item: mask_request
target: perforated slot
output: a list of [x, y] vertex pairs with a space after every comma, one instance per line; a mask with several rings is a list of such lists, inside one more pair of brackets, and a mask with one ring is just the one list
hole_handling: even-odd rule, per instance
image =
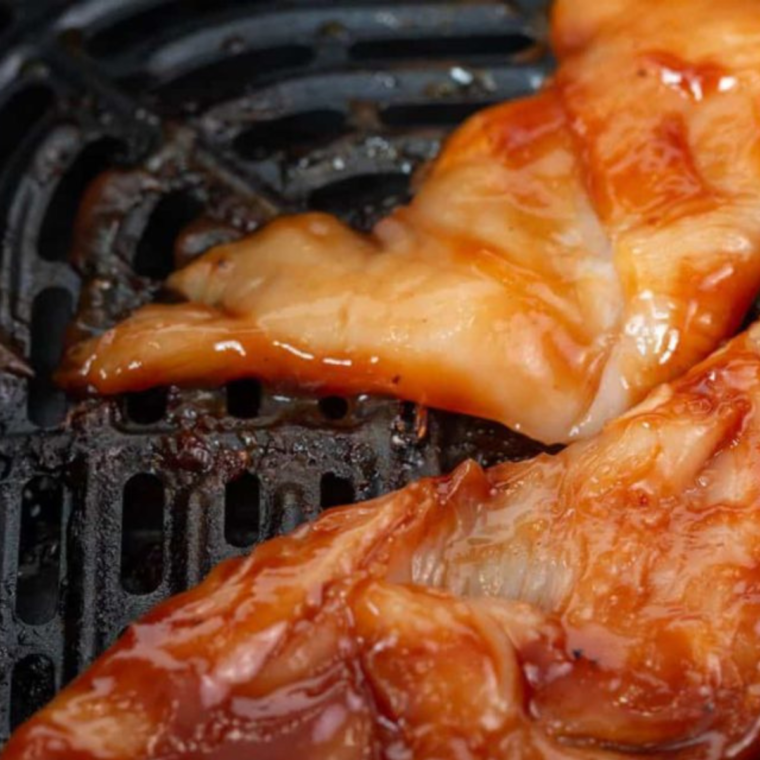
[[122, 508], [121, 581], [123, 589], [134, 594], [145, 594], [155, 590], [160, 584], [163, 577], [164, 563], [163, 549], [164, 537], [164, 486], [157, 476], [147, 473], [140, 473], [132, 477], [124, 486]]
[[32, 654], [25, 657], [17, 662], [13, 669], [11, 684], [10, 723], [13, 730], [50, 701], [55, 693], [55, 672], [53, 664], [47, 656], [40, 654]]
[[65, 331], [73, 313], [73, 303], [70, 293], [62, 288], [54, 287], [43, 290], [35, 299], [32, 311], [30, 362], [35, 374], [30, 381], [27, 412], [29, 420], [40, 427], [55, 427], [64, 419], [66, 411], [66, 396], [55, 384], [52, 379], [52, 373], [58, 365], [62, 354]]
[[237, 547], [247, 547], [258, 541], [260, 528], [260, 513], [261, 489], [259, 477], [250, 473], [245, 473], [227, 484], [225, 490], [225, 537], [228, 543]]
[[413, 402], [402, 402], [399, 416], [404, 428], [408, 431], [414, 430], [417, 418], [417, 405]]
[[319, 400], [318, 404], [321, 412], [324, 417], [331, 420], [339, 420], [345, 418], [349, 410], [349, 404], [346, 399], [338, 396], [329, 396]]
[[12, 11], [8, 6], [4, 4], [0, 4], [0, 32], [4, 32], [12, 24], [13, 20], [13, 15]]
[[381, 111], [381, 119], [386, 125], [395, 127], [422, 126], [434, 126], [453, 127], [458, 125], [467, 118], [480, 110], [493, 104], [489, 102], [438, 102], [436, 103], [404, 104], [389, 106]]
[[353, 58], [360, 60], [398, 59], [426, 59], [434, 57], [456, 58], [488, 56], [508, 56], [534, 46], [534, 41], [526, 35], [517, 33], [502, 35], [472, 35], [465, 37], [434, 37], [424, 38], [373, 40], [357, 42], [350, 49], [350, 53]]
[[324, 508], [328, 508], [350, 504], [354, 502], [356, 497], [354, 486], [350, 480], [332, 473], [326, 473], [321, 477], [320, 486], [320, 505]]
[[159, 387], [140, 392], [125, 394], [123, 401], [123, 407], [125, 415], [130, 421], [140, 425], [148, 425], [153, 424], [161, 420], [166, 412], [168, 397], [168, 389]]
[[20, 618], [29, 624], [42, 624], [52, 619], [56, 612], [59, 599], [59, 584], [63, 494], [60, 484], [48, 477], [39, 477], [30, 481], [23, 490], [21, 508], [21, 526], [18, 551], [18, 571], [16, 589], [16, 611]]
[[50, 261], [65, 261], [68, 257], [72, 241], [74, 225], [83, 195], [88, 186], [102, 171], [113, 166], [117, 157], [124, 152], [124, 146], [117, 140], [110, 138], [104, 138], [87, 146], [68, 170], [59, 183], [47, 209], [40, 232], [38, 243], [39, 256]]
[[53, 93], [49, 88], [43, 85], [32, 85], [14, 94], [0, 109], [0, 122], [3, 126], [0, 132], [0, 170], [8, 162], [9, 158], [17, 153], [19, 145], [50, 108], [53, 102]]
[[258, 416], [260, 408], [262, 391], [260, 383], [254, 379], [245, 378], [228, 383], [226, 387], [227, 411], [231, 416], [243, 419], [250, 419]]
[[177, 238], [182, 230], [202, 213], [203, 205], [188, 192], [178, 191], [167, 195], [159, 201], [150, 217], [149, 221], [136, 249], [134, 264], [134, 268], [138, 275], [160, 280], [167, 277], [174, 270], [174, 246]]
[[93, 34], [87, 44], [88, 52], [98, 57], [108, 57], [118, 55], [136, 46], [140, 46], [146, 41], [146, 36], [168, 29], [176, 30], [186, 25], [202, 21], [211, 14], [216, 14], [228, 9], [245, 5], [250, 6], [271, 2], [271, 0], [215, 0], [211, 3], [207, 0], [171, 0], [167, 2], [159, 2], [141, 12], [135, 12]]
[[234, 148], [242, 157], [253, 160], [259, 160], [279, 150], [286, 150], [292, 153], [300, 149], [310, 148], [319, 143], [339, 137], [347, 131], [346, 116], [341, 111], [326, 109], [317, 109], [272, 120], [262, 121], [254, 124], [238, 135], [234, 142]]
[[189, 108], [204, 107], [238, 95], [250, 87], [254, 81], [271, 78], [274, 73], [308, 65], [315, 55], [309, 47], [298, 45], [285, 45], [262, 50], [254, 50], [234, 56], [227, 56], [222, 60], [202, 66], [158, 84], [154, 89], [157, 99], [157, 107], [172, 113]]
[[409, 196], [409, 176], [402, 173], [379, 173], [351, 177], [322, 187], [312, 192], [309, 198], [309, 208], [334, 214], [351, 223], [363, 228], [370, 226], [377, 218], [394, 206], [406, 201]]

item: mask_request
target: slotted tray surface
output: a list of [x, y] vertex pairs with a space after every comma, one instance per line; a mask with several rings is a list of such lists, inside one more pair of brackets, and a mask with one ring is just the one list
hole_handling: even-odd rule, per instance
[[543, 45], [545, 19], [539, 3], [394, 1], [96, 0], [88, 2], [20, 1], [0, 8], [0, 337], [32, 366], [34, 378], [0, 373], [0, 746], [15, 727], [93, 660], [133, 619], [162, 599], [198, 582], [214, 564], [315, 516], [321, 509], [378, 495], [426, 474], [441, 473], [471, 455], [485, 464], [535, 455], [541, 447], [493, 424], [382, 399], [294, 397], [246, 380], [216, 390], [161, 389], [111, 400], [68, 401], [50, 380], [67, 337], [101, 331], [141, 303], [165, 296], [159, 283], [168, 272], [213, 243], [238, 237], [280, 212], [310, 208], [330, 211], [363, 229], [407, 196], [414, 170], [435, 154], [445, 132], [479, 107], [535, 91], [551, 66]]

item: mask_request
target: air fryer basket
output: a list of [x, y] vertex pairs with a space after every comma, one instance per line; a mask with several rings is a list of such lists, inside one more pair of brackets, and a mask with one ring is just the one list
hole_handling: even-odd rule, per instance
[[[66, 339], [104, 329], [140, 303], [167, 296], [160, 288], [165, 274], [211, 244], [243, 235], [279, 212], [309, 208], [331, 211], [363, 229], [408, 195], [415, 170], [436, 152], [442, 136], [471, 112], [536, 89], [551, 66], [541, 41], [546, 23], [539, 2], [516, 7], [497, 0], [450, 1], [194, 0], [20, 0], [0, 8], [0, 361], [6, 371], [0, 375], [0, 747], [10, 732], [113, 641], [129, 622], [162, 599], [198, 582], [213, 565], [312, 517], [324, 508], [378, 495], [423, 475], [446, 471], [468, 456], [489, 463], [532, 456], [542, 448], [499, 426], [384, 399], [295, 396], [245, 380], [217, 390], [159, 389], [110, 400], [68, 401], [50, 380]], [[35, 374], [25, 377], [24, 359]]]

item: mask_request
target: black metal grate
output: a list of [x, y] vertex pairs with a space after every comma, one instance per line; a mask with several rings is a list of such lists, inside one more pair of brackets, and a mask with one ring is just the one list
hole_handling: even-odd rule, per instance
[[112, 400], [67, 401], [50, 380], [69, 327], [69, 337], [100, 331], [141, 303], [162, 296], [159, 283], [166, 273], [215, 243], [240, 237], [283, 209], [321, 208], [364, 228], [407, 195], [410, 177], [436, 151], [443, 133], [481, 106], [535, 90], [551, 63], [538, 42], [545, 23], [536, 2], [519, 11], [500, 1], [442, 2], [191, 0], [23, 0], [0, 6], [0, 332], [25, 357], [35, 377], [0, 373], [0, 739], [84, 667], [136, 617], [158, 601], [199, 581], [212, 566], [339, 503], [375, 496], [421, 475], [446, 471], [468, 455], [487, 463], [533, 455], [540, 447], [494, 425], [376, 398], [286, 397], [252, 380], [209, 391], [157, 389]]

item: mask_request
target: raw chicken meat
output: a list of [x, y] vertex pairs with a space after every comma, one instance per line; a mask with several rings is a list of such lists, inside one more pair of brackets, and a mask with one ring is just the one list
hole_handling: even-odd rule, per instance
[[369, 503], [329, 511], [312, 525], [258, 547], [249, 558], [223, 563], [201, 586], [159, 606], [11, 739], [2, 760], [123, 760], [138, 758], [307, 758], [311, 760], [513, 758], [750, 758], [760, 751], [760, 323], [679, 380], [663, 386], [597, 436], [553, 455], [484, 470], [465, 462], [451, 477], [424, 481]]
[[331, 393], [377, 392], [495, 420], [547, 443], [589, 436], [657, 385], [685, 371], [737, 328], [760, 282], [760, 8], [755, 0], [563, 0], [554, 8], [553, 43], [561, 64], [554, 80], [537, 95], [489, 109], [470, 119], [450, 138], [412, 203], [381, 221], [370, 235], [358, 234], [331, 216], [315, 213], [278, 219], [249, 238], [216, 248], [170, 278], [169, 285], [189, 300], [188, 304], [146, 307], [105, 335], [69, 350], [58, 380], [69, 389], [91, 388], [109, 394], [161, 384], [216, 384], [247, 375]]

